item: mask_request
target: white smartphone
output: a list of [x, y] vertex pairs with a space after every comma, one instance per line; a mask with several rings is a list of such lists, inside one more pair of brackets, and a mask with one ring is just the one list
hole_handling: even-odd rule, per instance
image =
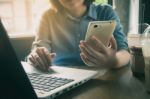
[[115, 29], [116, 25], [116, 21], [115, 20], [111, 20], [109, 21], [93, 21], [89, 23], [87, 31], [85, 38], [85, 41], [89, 41], [87, 40], [90, 39], [91, 36], [95, 36], [106, 46], [110, 45], [109, 44], [109, 40], [110, 40], [113, 33]]

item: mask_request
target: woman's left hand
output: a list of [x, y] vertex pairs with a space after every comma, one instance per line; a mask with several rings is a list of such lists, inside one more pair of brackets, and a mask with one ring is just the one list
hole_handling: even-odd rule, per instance
[[81, 51], [80, 55], [82, 59], [86, 65], [91, 66], [102, 68], [114, 68], [117, 64], [117, 60], [116, 56], [117, 46], [116, 41], [113, 36], [110, 41], [110, 42], [108, 47], [107, 47], [99, 40], [94, 36], [92, 36], [89, 41], [85, 42], [86, 41], [80, 41], [80, 45], [79, 46], [81, 50]]

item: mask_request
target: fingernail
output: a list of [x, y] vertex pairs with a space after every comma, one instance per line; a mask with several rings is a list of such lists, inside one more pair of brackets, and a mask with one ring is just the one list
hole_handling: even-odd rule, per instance
[[86, 59], [88, 57], [83, 54], [83, 53], [79, 54], [84, 57]]
[[83, 43], [83, 40], [81, 40], [80, 43]]
[[54, 53], [52, 54], [55, 56], [58, 54]]
[[96, 37], [94, 36], [92, 36], [92, 39], [96, 39]]

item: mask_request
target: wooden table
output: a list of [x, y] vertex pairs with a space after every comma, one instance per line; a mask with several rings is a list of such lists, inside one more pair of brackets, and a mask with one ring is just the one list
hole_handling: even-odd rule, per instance
[[[131, 69], [131, 66], [127, 66], [119, 69], [114, 69], [108, 70], [102, 75], [101, 73], [103, 72], [100, 72], [100, 76], [98, 76], [84, 84], [76, 88], [61, 95], [55, 98], [56, 99], [150, 99], [150, 94], [147, 93], [144, 87], [144, 84], [142, 83], [134, 77], [133, 77]], [[24, 69], [27, 70], [32, 71], [32, 69], [27, 67], [24, 64]], [[93, 69], [95, 68], [81, 67], [72, 67], [75, 68]]]
[[70, 91], [65, 93], [66, 94], [61, 95], [55, 99], [150, 99], [150, 94], [147, 93], [145, 89], [143, 84], [138, 80], [132, 76], [132, 72], [130, 68], [131, 67], [126, 67], [116, 70], [110, 70], [105, 73], [105, 75], [101, 76], [89, 81], [83, 85], [80, 86]]

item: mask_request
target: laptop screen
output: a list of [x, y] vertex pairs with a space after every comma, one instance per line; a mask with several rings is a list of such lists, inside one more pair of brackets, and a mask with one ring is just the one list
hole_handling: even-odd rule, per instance
[[12, 46], [7, 35], [7, 33], [1, 21], [0, 22], [0, 89], [2, 93], [0, 93], [1, 94], [0, 98], [3, 99], [37, 99], [37, 97], [25, 72], [14, 51]]

